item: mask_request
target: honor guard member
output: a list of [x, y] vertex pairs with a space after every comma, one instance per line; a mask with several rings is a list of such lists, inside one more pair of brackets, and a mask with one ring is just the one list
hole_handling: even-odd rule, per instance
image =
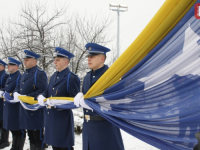
[[[26, 69], [24, 73], [21, 77], [21, 79], [18, 85], [15, 90], [14, 97], [14, 99], [17, 99], [19, 95], [24, 95], [34, 97], [36, 98], [37, 96], [45, 91], [47, 87], [47, 77], [45, 72], [37, 66], [37, 59], [41, 56], [29, 50], [24, 50], [25, 56], [24, 61], [24, 65]], [[27, 129], [28, 134], [30, 143], [30, 150], [41, 150], [45, 149], [45, 145], [43, 142], [43, 138], [44, 118], [44, 109], [42, 108], [35, 111], [26, 110], [22, 105], [20, 105], [19, 110], [19, 124], [21, 129]]]
[[[124, 150], [124, 148], [121, 135], [119, 128], [118, 128], [106, 120], [97, 113], [94, 111], [89, 110], [84, 108], [84, 116], [83, 131], [82, 136], [83, 134], [83, 150]], [[105, 73], [108, 68], [108, 66], [104, 64], [106, 57], [106, 53], [110, 51], [110, 49], [94, 43], [89, 43], [85, 46], [88, 51], [88, 65], [91, 70], [91, 71], [87, 73], [84, 79], [82, 89], [83, 94], [86, 94], [87, 92], [98, 79]]]
[[[4, 101], [3, 116], [3, 128], [5, 128], [7, 130], [11, 130], [12, 134], [12, 146], [11, 150], [23, 150], [23, 148], [25, 140], [26, 133], [25, 130], [20, 130], [19, 125], [19, 107], [20, 103], [10, 103], [6, 101]], [[6, 82], [6, 85], [4, 89], [3, 88], [4, 92], [10, 93], [11, 97], [13, 95], [13, 91], [14, 91], [16, 87], [19, 83], [21, 76], [20, 72], [18, 70], [21, 63], [17, 60], [13, 58], [9, 57], [8, 58], [8, 70], [9, 76]]]
[[7, 65], [4, 61], [0, 60], [0, 128], [1, 132], [0, 130], [1, 134], [0, 145], [0, 149], [4, 148], [5, 147], [9, 146], [8, 138], [9, 136], [9, 131], [4, 129], [3, 126], [3, 98], [1, 98], [3, 93], [4, 93], [3, 89], [5, 88], [5, 84], [8, 77], [8, 75], [5, 71], [5, 66]]
[[[45, 117], [45, 127], [44, 142], [49, 145], [52, 145], [53, 149], [54, 150], [73, 150], [74, 142], [74, 120], [72, 110], [66, 109], [51, 108], [47, 108], [46, 110]], [[57, 70], [51, 77], [49, 82], [48, 89], [41, 95], [38, 98], [39, 104], [41, 101], [42, 103], [45, 98], [52, 97], [75, 97], [78, 92], [80, 92], [80, 81], [78, 77], [78, 76], [71, 72], [68, 66], [70, 59], [75, 56], [63, 48], [58, 47], [54, 49], [57, 53], [57, 56], [55, 58], [54, 63]]]

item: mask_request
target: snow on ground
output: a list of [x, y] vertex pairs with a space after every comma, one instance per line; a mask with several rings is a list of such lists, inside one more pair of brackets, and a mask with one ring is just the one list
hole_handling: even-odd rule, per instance
[[[158, 149], [132, 136], [121, 130], [123, 140], [124, 144], [125, 150], [158, 150]], [[83, 113], [81, 108], [73, 110], [74, 115], [74, 119], [75, 127], [78, 126], [80, 126], [82, 129], [83, 117]], [[75, 144], [74, 149], [77, 150], [82, 150], [82, 136], [81, 134], [79, 135], [76, 134], [75, 137]], [[29, 146], [28, 135], [27, 135], [24, 147], [24, 150], [30, 150]], [[9, 140], [11, 144], [12, 138], [12, 134], [10, 133]], [[11, 148], [11, 146], [8, 147], [3, 150], [10, 150]], [[50, 146], [45, 150], [52, 150], [52, 147]]]
[[[125, 148], [125, 150], [158, 150], [158, 149], [148, 144], [147, 144], [140, 140], [130, 135], [123, 131], [121, 131], [124, 144]], [[82, 135], [75, 135], [75, 144], [74, 149], [77, 150], [82, 150]], [[28, 137], [26, 137], [25, 146], [24, 145], [24, 150], [30, 150], [29, 145]], [[9, 141], [11, 142], [12, 140], [12, 136], [10, 132], [10, 134]], [[10, 147], [3, 149], [5, 150], [9, 150], [11, 149], [11, 145]], [[49, 146], [47, 150], [52, 150], [52, 147]]]

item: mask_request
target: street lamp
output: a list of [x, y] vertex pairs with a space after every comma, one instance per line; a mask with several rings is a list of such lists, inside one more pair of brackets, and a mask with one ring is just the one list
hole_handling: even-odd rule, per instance
[[128, 6], [124, 5], [116, 4], [109, 4], [110, 10], [115, 11], [117, 11], [118, 16], [117, 27], [117, 59], [119, 56], [119, 26], [120, 12], [123, 12], [128, 11]]

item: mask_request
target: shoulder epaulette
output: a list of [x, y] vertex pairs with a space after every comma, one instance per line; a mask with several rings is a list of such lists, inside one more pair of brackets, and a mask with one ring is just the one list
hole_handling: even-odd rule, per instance
[[39, 71], [45, 71], [39, 67], [38, 68]]

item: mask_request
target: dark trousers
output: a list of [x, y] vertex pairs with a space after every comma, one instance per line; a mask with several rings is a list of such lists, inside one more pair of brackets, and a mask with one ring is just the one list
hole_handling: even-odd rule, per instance
[[8, 142], [9, 134], [9, 130], [7, 130], [3, 128], [3, 121], [0, 121], [0, 126], [1, 134], [1, 138], [0, 143]]
[[12, 135], [17, 137], [24, 138], [26, 137], [26, 131], [24, 130], [18, 130], [14, 131], [11, 131]]
[[43, 129], [40, 130], [27, 130], [29, 138], [30, 144], [36, 145], [37, 148], [45, 148], [45, 144], [43, 142], [44, 133], [43, 135]]
[[65, 148], [53, 147], [52, 145], [53, 149], [54, 150], [74, 150], [74, 148], [73, 147]]
[[195, 135], [196, 140], [197, 138], [198, 144], [194, 146], [196, 147], [193, 148], [193, 150], [200, 150], [200, 132], [197, 132]]

